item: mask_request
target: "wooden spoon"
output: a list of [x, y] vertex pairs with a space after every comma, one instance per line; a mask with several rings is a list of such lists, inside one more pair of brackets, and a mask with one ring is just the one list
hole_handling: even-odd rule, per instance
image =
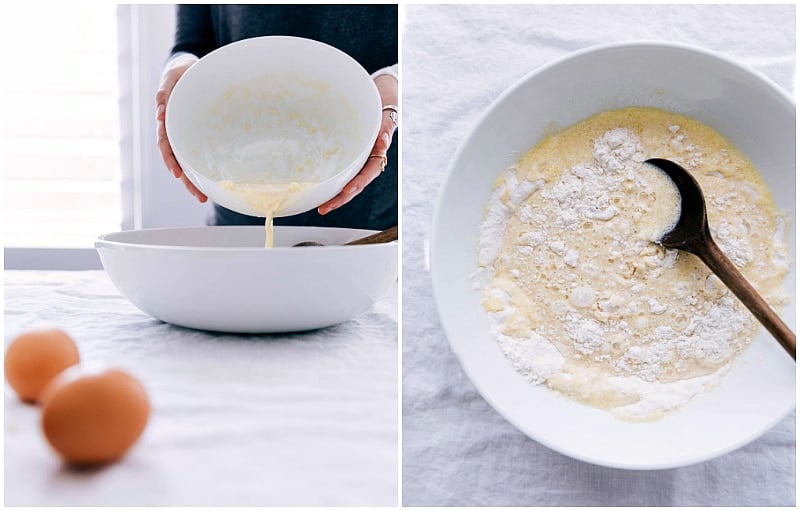
[[723, 253], [712, 239], [709, 229], [703, 193], [695, 179], [681, 166], [669, 160], [656, 158], [644, 161], [657, 167], [669, 176], [676, 185], [681, 199], [681, 209], [679, 218], [675, 226], [663, 235], [657, 243], [665, 247], [683, 250], [698, 256], [743, 303], [794, 359], [796, 359], [796, 336]]
[[[394, 226], [383, 231], [360, 238], [349, 242], [343, 245], [359, 245], [383, 243], [394, 241], [398, 239], [398, 226]], [[324, 244], [314, 241], [305, 241], [293, 245], [293, 247], [324, 246]]]

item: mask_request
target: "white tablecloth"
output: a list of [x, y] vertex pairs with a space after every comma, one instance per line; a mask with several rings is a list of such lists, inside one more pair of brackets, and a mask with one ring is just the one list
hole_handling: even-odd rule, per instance
[[792, 91], [795, 65], [795, 6], [543, 6], [461, 6], [406, 6], [402, 61], [403, 103], [403, 503], [409, 505], [581, 506], [586, 505], [795, 505], [795, 416], [790, 416], [758, 440], [733, 453], [696, 466], [665, 471], [633, 472], [602, 468], [566, 458], [529, 439], [504, 420], [477, 393], [449, 348], [437, 317], [423, 255], [439, 186], [456, 148], [485, 108], [504, 90], [533, 69], [588, 45], [638, 39], [665, 40], [698, 45], [724, 54], [760, 71], [787, 90]]
[[346, 324], [304, 334], [264, 336], [237, 336], [194, 331], [165, 324], [139, 311], [118, 293], [104, 272], [6, 272], [5, 277], [5, 342], [38, 322], [49, 322], [72, 334], [86, 363], [105, 363], [126, 368], [143, 382], [151, 399], [153, 415], [141, 439], [122, 461], [94, 471], [76, 471], [65, 468], [47, 445], [39, 427], [39, 408], [20, 403], [9, 386], [5, 386], [5, 505], [133, 506], [366, 505], [392, 506], [397, 503], [397, 288], [366, 312]]

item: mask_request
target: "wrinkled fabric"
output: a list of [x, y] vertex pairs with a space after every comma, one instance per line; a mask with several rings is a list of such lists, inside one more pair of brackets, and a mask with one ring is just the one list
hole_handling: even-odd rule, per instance
[[402, 61], [403, 108], [403, 503], [410, 506], [688, 506], [795, 506], [795, 415], [786, 418], [762, 437], [735, 452], [695, 466], [670, 470], [634, 472], [600, 467], [573, 460], [532, 441], [507, 422], [480, 397], [451, 352], [436, 313], [425, 256], [436, 196], [454, 152], [483, 112], [506, 89], [534, 69], [586, 46], [629, 40], [664, 40], [695, 45], [716, 51], [763, 73], [785, 90], [792, 92], [795, 68], [795, 6], [791, 6], [591, 5], [439, 6], [406, 5]]
[[104, 272], [5, 271], [5, 344], [20, 332], [44, 322], [66, 330], [76, 340], [84, 365], [108, 364], [126, 369], [143, 383], [151, 399], [152, 415], [143, 436], [123, 460], [96, 470], [76, 471], [64, 467], [41, 434], [39, 408], [21, 403], [6, 383], [5, 390], [5, 504], [9, 506], [350, 506], [391, 506], [397, 504], [397, 296], [396, 287], [365, 313], [344, 324], [312, 332], [287, 335], [231, 335], [190, 330], [163, 323], [138, 310], [118, 293]]

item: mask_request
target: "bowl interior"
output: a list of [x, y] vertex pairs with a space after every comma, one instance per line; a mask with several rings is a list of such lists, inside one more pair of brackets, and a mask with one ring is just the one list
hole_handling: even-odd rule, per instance
[[[731, 450], [763, 433], [794, 407], [795, 364], [764, 330], [737, 362], [723, 384], [658, 423], [626, 423], [613, 418], [611, 414], [570, 401], [542, 387], [531, 386], [511, 367], [490, 335], [487, 317], [469, 277], [477, 270], [477, 235], [484, 208], [497, 176], [555, 128], [567, 127], [598, 112], [629, 106], [652, 106], [688, 115], [718, 130], [751, 159], [773, 194], [779, 209], [795, 216], [795, 108], [787, 96], [763, 78], [719, 56], [683, 46], [657, 43], [633, 43], [588, 49], [533, 72], [507, 91], [489, 108], [457, 153], [439, 196], [434, 217], [431, 245], [431, 266], [436, 304], [451, 346], [479, 391], [504, 417], [533, 438], [558, 451], [589, 462], [624, 468], [667, 468], [701, 461]], [[793, 298], [782, 317], [793, 329], [795, 322], [795, 271], [793, 267], [784, 285]], [[787, 227], [790, 251], [795, 247], [795, 226]]]
[[[255, 214], [251, 207], [219, 185], [221, 181], [274, 184], [295, 182], [324, 183], [346, 173], [348, 178], [334, 183], [343, 185], [363, 164], [376, 138], [380, 123], [380, 99], [373, 82], [361, 65], [344, 53], [323, 43], [301, 38], [278, 36], [269, 36], [243, 40], [225, 46], [207, 55], [190, 68], [177, 84], [168, 103], [166, 122], [172, 148], [183, 169], [196, 185], [216, 202], [235, 210]], [[315, 199], [303, 210], [278, 213], [284, 215], [307, 210], [325, 201], [339, 191], [326, 188], [321, 196], [308, 192]], [[287, 200], [287, 208], [303, 198], [303, 193]]]
[[264, 249], [265, 229], [257, 226], [217, 226], [207, 227], [149, 229], [116, 232], [101, 236], [98, 242], [113, 246], [144, 247], [158, 248], [211, 249], [260, 250], [266, 252], [289, 250], [307, 250], [291, 246], [302, 241], [315, 241], [327, 245], [323, 247], [311, 247], [323, 251], [333, 249], [351, 249], [356, 247], [342, 247], [343, 244], [377, 232], [372, 230], [337, 228], [281, 226], [274, 227], [275, 245], [272, 249]]

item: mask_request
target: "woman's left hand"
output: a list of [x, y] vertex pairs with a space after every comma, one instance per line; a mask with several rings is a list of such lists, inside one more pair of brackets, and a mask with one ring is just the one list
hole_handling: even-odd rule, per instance
[[[357, 175], [343, 187], [342, 191], [333, 198], [318, 207], [319, 214], [324, 215], [346, 204], [362, 191], [370, 183], [382, 173], [386, 161], [385, 156], [391, 144], [397, 126], [391, 116], [391, 110], [383, 110], [381, 127], [376, 141], [370, 153], [370, 157]], [[374, 79], [380, 95], [383, 106], [398, 104], [398, 82], [392, 75], [380, 75]]]

